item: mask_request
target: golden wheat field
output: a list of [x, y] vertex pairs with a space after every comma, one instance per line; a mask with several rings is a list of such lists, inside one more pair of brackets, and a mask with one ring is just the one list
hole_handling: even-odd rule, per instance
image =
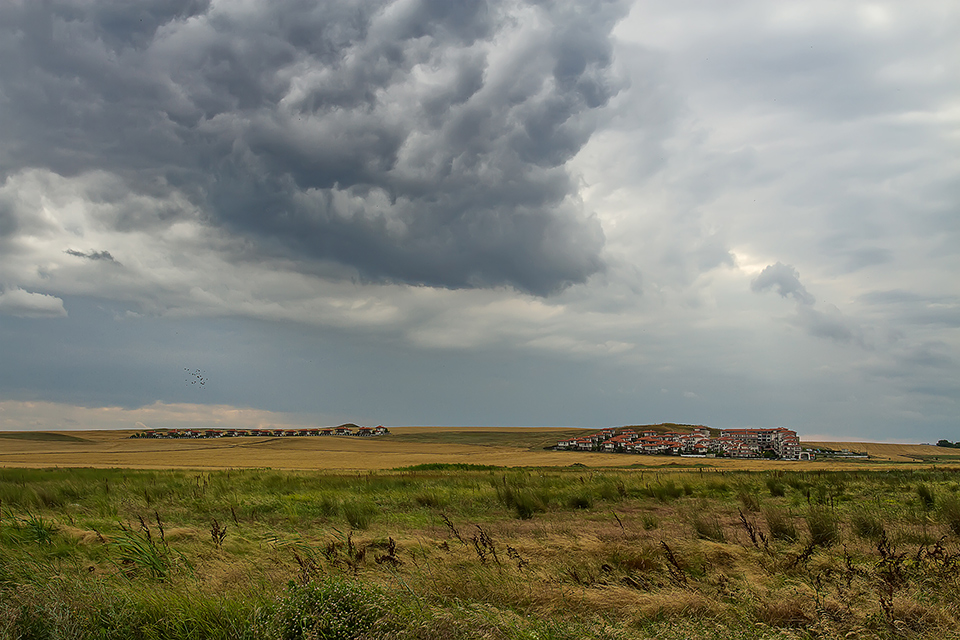
[[205, 469], [260, 468], [299, 470], [368, 470], [389, 469], [427, 463], [462, 463], [516, 467], [558, 467], [581, 464], [591, 467], [657, 466], [686, 467], [709, 467], [741, 470], [870, 468], [893, 464], [959, 464], [960, 457], [936, 446], [865, 443], [810, 443], [869, 454], [869, 460], [818, 460], [812, 462], [675, 458], [670, 456], [639, 456], [567, 451], [552, 451], [544, 448], [582, 431], [574, 429], [540, 428], [444, 427], [395, 427], [388, 436], [369, 438], [327, 436], [323, 437], [234, 438], [183, 440], [130, 438], [134, 431], [82, 431], [41, 433], [29, 432], [0, 434], [0, 467], [173, 468]]

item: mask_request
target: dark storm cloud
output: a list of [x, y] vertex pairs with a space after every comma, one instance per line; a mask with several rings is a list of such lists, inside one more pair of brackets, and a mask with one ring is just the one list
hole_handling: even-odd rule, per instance
[[[0, 9], [0, 158], [0, 178], [28, 167], [42, 167], [67, 176], [98, 169], [120, 175], [129, 189], [156, 196], [175, 188], [189, 197], [210, 223], [261, 241], [257, 247], [302, 259], [337, 262], [355, 268], [362, 278], [457, 288], [507, 285], [546, 295], [604, 269], [599, 254], [605, 240], [598, 221], [582, 209], [575, 180], [564, 166], [593, 134], [595, 113], [618, 89], [611, 72], [610, 30], [626, 10], [619, 2], [503, 4], [492, 2], [283, 2], [214, 5], [160, 0], [126, 6], [106, 2], [5, 4]], [[171, 220], [184, 212], [141, 213], [124, 218], [131, 229]], [[0, 212], [0, 234], [9, 225]]]
[[71, 249], [66, 249], [65, 253], [73, 256], [96, 261], [104, 261], [119, 264], [109, 251], [95, 251], [91, 250], [88, 254], [83, 252]]

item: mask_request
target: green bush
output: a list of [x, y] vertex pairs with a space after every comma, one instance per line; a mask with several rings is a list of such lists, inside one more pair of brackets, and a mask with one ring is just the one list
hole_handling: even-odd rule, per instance
[[379, 592], [357, 582], [329, 578], [304, 584], [290, 584], [285, 594], [268, 617], [260, 622], [259, 636], [276, 640], [353, 640], [370, 631], [378, 620], [384, 618], [387, 612], [385, 599]]

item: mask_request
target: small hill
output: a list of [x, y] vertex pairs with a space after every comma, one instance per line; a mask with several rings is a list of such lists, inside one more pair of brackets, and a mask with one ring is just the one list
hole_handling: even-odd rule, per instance
[[706, 428], [710, 430], [710, 435], [715, 437], [720, 435], [720, 429], [711, 428], [704, 425], [697, 425], [674, 423], [657, 423], [659, 424], [635, 425], [627, 425], [616, 428], [618, 432], [624, 429], [631, 429], [635, 431], [654, 431], [658, 433], [675, 432], [688, 433], [697, 428]]
[[0, 432], [0, 438], [9, 439], [55, 442], [90, 442], [87, 439], [60, 433], [44, 432]]

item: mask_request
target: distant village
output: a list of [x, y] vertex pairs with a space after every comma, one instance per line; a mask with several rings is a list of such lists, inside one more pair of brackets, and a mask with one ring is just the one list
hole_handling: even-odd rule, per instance
[[337, 427], [319, 428], [284, 429], [184, 429], [146, 430], [132, 434], [130, 438], [171, 438], [178, 439], [201, 438], [246, 437], [296, 437], [319, 436], [349, 436], [368, 437], [386, 435], [390, 433], [388, 429], [382, 426], [373, 427], [352, 425], [342, 425]]
[[631, 427], [605, 429], [592, 434], [558, 442], [554, 449], [559, 450], [592, 451], [611, 453], [675, 455], [687, 457], [765, 458], [791, 460], [811, 459], [813, 453], [802, 451], [797, 433], [783, 427], [764, 429], [722, 429], [718, 436], [713, 436], [709, 427], [696, 426], [690, 431], [662, 431]]
[[[640, 427], [608, 428], [586, 435], [558, 442], [552, 449], [563, 451], [570, 451], [698, 457], [763, 458], [790, 460], [812, 459], [814, 452], [802, 451], [797, 433], [783, 427], [765, 429], [723, 429], [716, 436], [709, 427], [695, 426], [684, 431], [664, 430], [667, 426], [687, 428], [683, 425], [651, 425], [660, 428]], [[382, 426], [371, 427], [348, 424], [335, 427], [288, 429], [265, 428], [247, 429], [162, 429], [138, 431], [130, 438], [177, 439], [231, 438], [236, 437], [304, 437], [337, 436], [370, 437], [388, 435], [390, 430]]]

